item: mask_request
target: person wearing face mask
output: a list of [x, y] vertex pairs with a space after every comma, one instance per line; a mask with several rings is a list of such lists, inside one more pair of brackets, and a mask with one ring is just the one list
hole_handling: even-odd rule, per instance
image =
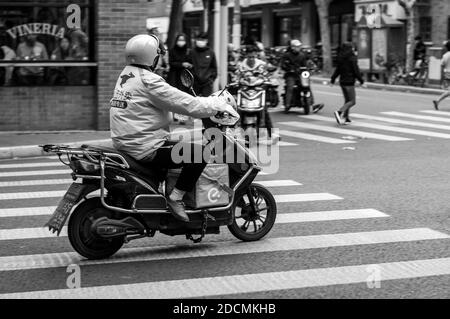
[[297, 74], [297, 69], [301, 67], [306, 67], [307, 62], [306, 57], [301, 51], [302, 43], [298, 40], [292, 40], [286, 53], [283, 55], [281, 65], [282, 68], [285, 72], [286, 90], [286, 105], [289, 107], [295, 106], [293, 104], [293, 91], [298, 77]]
[[[181, 75], [184, 70], [191, 70], [193, 66], [192, 61], [190, 55], [190, 51], [187, 45], [187, 39], [186, 35], [181, 33], [177, 35], [174, 47], [169, 51], [169, 64], [170, 68], [167, 80], [169, 84], [178, 89], [187, 92], [188, 89], [183, 86], [181, 82]], [[174, 121], [179, 121], [180, 124], [185, 124], [187, 119], [182, 116], [174, 116]]]
[[190, 51], [188, 47], [185, 34], [177, 35], [174, 47], [169, 51], [169, 60], [170, 70], [168, 76], [168, 83], [176, 88], [181, 90], [186, 91], [186, 88], [182, 85], [181, 80], [181, 75], [184, 69], [191, 70], [193, 66], [192, 61], [190, 55]]
[[[254, 45], [249, 45], [246, 51], [247, 54], [245, 59], [239, 64], [237, 72], [238, 77], [244, 77], [249, 75], [259, 77], [265, 77], [267, 73], [267, 63], [262, 60], [257, 58], [259, 51], [258, 47]], [[268, 113], [267, 104], [262, 115], [258, 117], [258, 126], [260, 125], [261, 117], [265, 118], [264, 119], [265, 126], [267, 130], [267, 137], [271, 143], [275, 143], [278, 141], [272, 138], [272, 133], [273, 127], [269, 112]]]
[[195, 82], [194, 87], [195, 92], [200, 96], [210, 96], [213, 92], [213, 83], [216, 78], [218, 74], [217, 65], [215, 54], [208, 46], [208, 37], [206, 33], [201, 33], [196, 37], [195, 46], [191, 53], [191, 57], [193, 65], [193, 73]]
[[[217, 96], [203, 97], [194, 97], [169, 85], [165, 80], [154, 72], [160, 58], [159, 39], [152, 35], [141, 34], [135, 36], [128, 41], [125, 48], [126, 65], [118, 77], [114, 91], [113, 97], [110, 102], [110, 116], [111, 138], [116, 149], [127, 154], [144, 165], [149, 165], [156, 169], [181, 168], [181, 173], [174, 188], [167, 199], [167, 203], [174, 217], [188, 223], [189, 218], [185, 211], [183, 200], [185, 193], [192, 190], [207, 164], [207, 158], [198, 154], [204, 154], [205, 145], [188, 142], [170, 141], [170, 133], [171, 113], [181, 114], [201, 119], [208, 118], [222, 112], [226, 112], [232, 117], [239, 119], [239, 115], [225, 98]], [[180, 163], [179, 154], [186, 150]]]

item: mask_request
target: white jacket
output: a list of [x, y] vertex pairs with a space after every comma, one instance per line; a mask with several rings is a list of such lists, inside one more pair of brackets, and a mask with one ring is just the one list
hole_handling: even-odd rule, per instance
[[115, 148], [128, 154], [138, 160], [151, 159], [157, 149], [163, 145], [165, 141], [169, 139], [170, 133], [169, 125], [173, 117], [171, 112], [182, 114], [197, 118], [203, 118], [213, 116], [219, 111], [223, 111], [229, 108], [223, 99], [216, 97], [194, 97], [167, 84], [164, 79], [152, 72], [135, 66], [126, 66], [119, 77], [110, 104], [110, 124], [112, 141]]

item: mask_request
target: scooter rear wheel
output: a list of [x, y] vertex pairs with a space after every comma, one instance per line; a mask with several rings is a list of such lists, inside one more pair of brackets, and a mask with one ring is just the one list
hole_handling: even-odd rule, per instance
[[99, 218], [104, 217], [112, 218], [113, 212], [105, 209], [101, 203], [100, 198], [91, 198], [82, 203], [75, 209], [70, 218], [68, 225], [68, 234], [69, 240], [72, 246], [79, 254], [88, 259], [102, 259], [110, 257], [118, 251], [124, 244], [124, 238], [120, 237], [109, 239], [104, 239], [97, 236], [91, 229], [92, 224]]
[[[232, 224], [228, 226], [231, 233], [238, 239], [245, 241], [257, 241], [264, 237], [272, 228], [275, 222], [277, 211], [276, 203], [273, 196], [264, 186], [252, 183], [249, 188], [249, 191], [237, 200], [233, 208], [233, 213], [234, 219]], [[253, 195], [249, 198], [249, 192]]]

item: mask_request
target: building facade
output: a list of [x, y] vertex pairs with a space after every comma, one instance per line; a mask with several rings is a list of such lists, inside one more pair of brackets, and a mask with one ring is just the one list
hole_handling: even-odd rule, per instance
[[2, 99], [0, 106], [0, 131], [59, 130], [88, 130], [109, 128], [109, 102], [118, 76], [125, 63], [124, 48], [127, 40], [133, 35], [146, 32], [147, 11], [142, 9], [148, 5], [148, 0], [28, 0], [10, 1], [0, 0], [0, 95]]

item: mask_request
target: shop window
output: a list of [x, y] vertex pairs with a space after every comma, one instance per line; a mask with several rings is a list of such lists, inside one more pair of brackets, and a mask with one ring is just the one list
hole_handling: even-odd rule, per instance
[[94, 22], [93, 1], [85, 0], [36, 1], [0, 1], [0, 44], [3, 57], [0, 61], [0, 85], [24, 86], [31, 85], [92, 85], [95, 77], [96, 65], [94, 58], [94, 47], [92, 41], [94, 37]]
[[430, 17], [420, 17], [419, 22], [419, 33], [422, 37], [424, 41], [431, 41], [432, 39], [432, 18]]

